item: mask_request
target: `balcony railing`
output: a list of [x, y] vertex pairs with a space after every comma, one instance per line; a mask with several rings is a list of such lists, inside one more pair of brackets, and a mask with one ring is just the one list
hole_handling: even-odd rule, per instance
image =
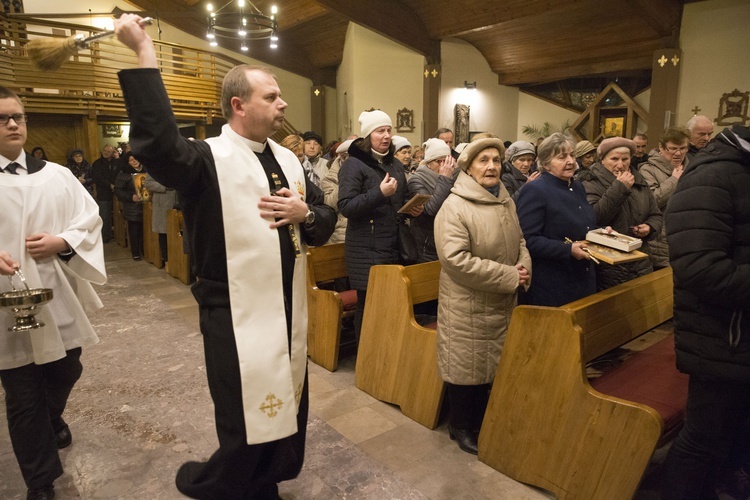
[[[15, 89], [23, 98], [28, 112], [82, 114], [92, 116], [127, 116], [117, 76], [119, 70], [138, 66], [136, 58], [130, 50], [113, 38], [92, 43], [89, 49], [81, 50], [55, 72], [42, 72], [31, 65], [26, 48], [28, 40], [43, 37], [67, 37], [81, 33], [88, 36], [102, 31], [97, 28], [26, 17], [20, 18], [0, 14], [0, 84]], [[180, 119], [196, 120], [211, 123], [214, 116], [221, 116], [220, 99], [222, 77], [239, 62], [225, 56], [166, 42], [155, 41], [159, 66], [176, 115]]]

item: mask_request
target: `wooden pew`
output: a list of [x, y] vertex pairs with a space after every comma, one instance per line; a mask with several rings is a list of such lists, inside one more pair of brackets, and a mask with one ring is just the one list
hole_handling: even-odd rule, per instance
[[144, 259], [158, 268], [163, 267], [161, 252], [158, 239], [158, 233], [152, 232], [152, 203], [148, 201], [142, 203], [143, 211], [143, 229]]
[[183, 251], [183, 233], [184, 219], [181, 211], [172, 209], [167, 211], [167, 240], [169, 260], [169, 274], [178, 279], [185, 284], [191, 284], [190, 265], [189, 256]]
[[[681, 423], [687, 396], [687, 376], [676, 371], [674, 358], [673, 335], [630, 357], [621, 365], [590, 384], [586, 376], [586, 363], [671, 319], [673, 304], [671, 269], [667, 268], [558, 308], [519, 306], [514, 311], [479, 438], [479, 459], [511, 478], [552, 491], [561, 499], [630, 499], [635, 492], [650, 458], [664, 431], [675, 432]], [[630, 385], [618, 398], [600, 393], [591, 386], [611, 386], [614, 380], [615, 386]], [[662, 410], [672, 429], [663, 429]], [[654, 408], [643, 401], [658, 403]]]
[[436, 330], [419, 325], [414, 318], [414, 305], [437, 299], [441, 264], [437, 261], [406, 267], [398, 265], [378, 265], [371, 268], [355, 373], [356, 386], [379, 400], [399, 405], [404, 415], [431, 429], [437, 426], [445, 386], [437, 371]]
[[122, 204], [116, 196], [113, 199], [113, 232], [114, 240], [122, 247], [128, 247], [128, 238], [127, 223], [124, 218], [122, 211]]
[[353, 315], [356, 304], [356, 291], [352, 290], [338, 292], [319, 288], [318, 284], [347, 276], [347, 272], [344, 257], [344, 244], [334, 244], [309, 249], [307, 253], [307, 285], [308, 307], [308, 355], [313, 362], [330, 371], [337, 370], [341, 336], [342, 320], [345, 316]]

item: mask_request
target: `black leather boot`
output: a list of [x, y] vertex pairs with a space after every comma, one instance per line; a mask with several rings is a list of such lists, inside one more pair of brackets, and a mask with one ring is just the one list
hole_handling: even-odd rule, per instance
[[449, 435], [451, 440], [455, 440], [461, 450], [474, 455], [478, 455], [478, 445], [476, 435], [473, 431], [469, 430], [455, 429], [449, 425]]

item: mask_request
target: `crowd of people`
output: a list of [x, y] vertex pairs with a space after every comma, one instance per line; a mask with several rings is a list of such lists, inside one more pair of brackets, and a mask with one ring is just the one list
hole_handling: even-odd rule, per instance
[[[82, 371], [81, 351], [98, 341], [83, 309], [102, 306], [90, 284], [106, 282], [102, 245], [112, 239], [112, 196], [121, 201], [135, 260], [142, 258], [142, 193], [134, 175], [148, 172], [143, 182], [166, 211], [179, 193], [187, 230], [202, 237], [189, 240], [206, 357], [206, 375], [214, 404], [219, 447], [207, 461], [185, 463], [176, 474], [177, 490], [192, 498], [277, 498], [278, 482], [298, 476], [303, 462], [308, 405], [307, 362], [306, 247], [343, 242], [350, 286], [358, 292], [354, 331], [359, 339], [371, 266], [404, 262], [407, 243], [416, 247], [415, 262], [441, 261], [437, 323], [438, 372], [446, 384], [449, 435], [462, 450], [476, 455], [478, 435], [513, 309], [519, 303], [556, 307], [672, 264], [675, 275], [675, 329], [678, 367], [691, 375], [685, 425], [666, 459], [665, 497], [700, 498], [709, 493], [724, 462], [747, 460], [746, 448], [732, 446], [747, 434], [750, 409], [750, 334], [746, 314], [750, 300], [750, 204], [750, 129], [737, 125], [711, 140], [713, 126], [706, 117], [693, 117], [685, 129], [669, 128], [660, 135], [657, 148], [647, 153], [648, 136], [606, 138], [596, 145], [558, 132], [537, 142], [504, 143], [491, 133], [478, 134], [471, 142], [454, 145], [454, 132], [442, 128], [420, 146], [392, 133], [392, 117], [377, 109], [359, 115], [359, 135], [326, 144], [313, 130], [275, 142], [269, 138], [282, 127], [286, 105], [274, 75], [264, 68], [237, 65], [223, 81], [221, 104], [227, 123], [217, 138], [191, 141], [181, 136], [159, 73], [154, 45], [135, 14], [124, 14], [115, 24], [117, 38], [138, 56], [139, 66], [118, 73], [131, 124], [129, 152], [106, 145], [90, 166], [79, 148], [70, 153], [66, 167], [48, 161], [42, 147], [25, 154], [26, 118], [21, 100], [12, 91], [0, 87], [0, 205], [19, 216], [2, 219], [0, 273], [12, 277], [21, 267], [32, 285], [51, 287], [62, 299], [49, 305], [42, 343], [29, 341], [27, 332], [0, 335], [0, 380], [5, 390], [11, 441], [31, 498], [54, 498], [54, 480], [63, 473], [57, 450], [72, 444], [72, 433], [62, 417], [68, 396]], [[586, 232], [604, 227], [642, 240], [648, 258], [621, 265], [596, 264], [587, 250]], [[153, 217], [165, 260], [164, 218]], [[426, 195], [425, 202], [407, 205], [417, 195]], [[64, 207], [53, 204], [65, 194]], [[54, 182], [35, 183], [43, 176]]]

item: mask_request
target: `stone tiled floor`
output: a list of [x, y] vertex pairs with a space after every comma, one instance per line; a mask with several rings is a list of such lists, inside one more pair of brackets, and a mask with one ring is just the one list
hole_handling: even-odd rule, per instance
[[[109, 284], [96, 288], [106, 307], [90, 316], [102, 342], [83, 351], [84, 374], [74, 390], [65, 415], [74, 436], [74, 445], [60, 453], [66, 473], [55, 482], [58, 499], [84, 498], [165, 499], [182, 497], [174, 487], [174, 475], [181, 462], [206, 459], [217, 447], [213, 421], [213, 410], [206, 383], [201, 339], [197, 324], [197, 308], [188, 287], [147, 263], [131, 261], [128, 252], [112, 243], [106, 245]], [[445, 423], [432, 432], [402, 415], [397, 407], [377, 401], [354, 386], [354, 356], [343, 357], [338, 371], [331, 373], [310, 362], [309, 373], [311, 406], [305, 467], [297, 479], [280, 484], [280, 493], [284, 499], [544, 499], [552, 496], [509, 479], [462, 451], [449, 439]], [[4, 404], [0, 399], [0, 499], [24, 498], [25, 488], [12, 452], [5, 419]], [[643, 500], [657, 497], [646, 488], [636, 497]]]

